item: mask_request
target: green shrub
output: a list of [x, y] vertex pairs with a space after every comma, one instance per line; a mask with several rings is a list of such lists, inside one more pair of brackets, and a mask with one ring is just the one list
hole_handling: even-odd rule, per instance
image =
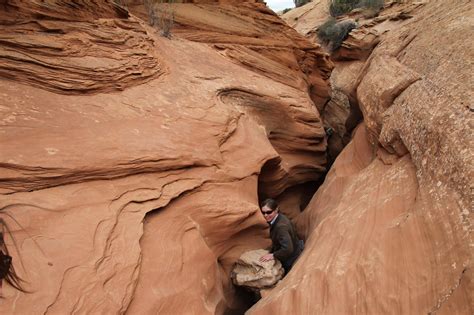
[[282, 12], [282, 14], [284, 14], [292, 10], [292, 8], [285, 8]]
[[382, 8], [384, 4], [384, 0], [330, 0], [329, 5], [329, 12], [331, 16], [336, 17], [347, 13], [357, 8], [362, 8], [369, 9], [373, 11], [378, 13]]
[[361, 0], [359, 3], [359, 7], [364, 8], [370, 9], [378, 12], [383, 8], [385, 0]]
[[360, 0], [331, 0], [329, 3], [329, 12], [332, 17], [336, 17], [342, 15], [351, 11], [355, 8], [359, 1]]
[[174, 11], [173, 4], [176, 0], [145, 0], [144, 4], [149, 17], [149, 24], [156, 27], [161, 30], [161, 35], [170, 39], [171, 35], [171, 30], [173, 26], [174, 22]]
[[343, 41], [347, 38], [349, 33], [353, 29], [357, 26], [355, 22], [351, 20], [347, 20], [343, 21], [337, 23], [334, 18], [331, 18], [319, 27], [317, 31], [317, 35], [321, 42], [327, 46], [330, 51], [333, 51], [337, 49], [341, 46]]
[[299, 7], [309, 2], [311, 2], [311, 0], [293, 0], [295, 5], [295, 7]]
[[376, 8], [381, 9], [384, 5], [385, 0], [362, 0], [361, 3], [362, 6], [365, 7], [372, 8]]

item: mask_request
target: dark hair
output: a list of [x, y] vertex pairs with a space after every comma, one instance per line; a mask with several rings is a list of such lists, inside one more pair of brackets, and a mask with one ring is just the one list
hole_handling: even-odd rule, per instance
[[273, 199], [269, 198], [262, 202], [261, 207], [262, 208], [266, 206], [272, 210], [276, 210], [278, 207], [278, 203]]
[[4, 241], [4, 233], [0, 231], [0, 281], [4, 280], [10, 285], [16, 289], [20, 291], [25, 293], [29, 293], [29, 291], [25, 290], [22, 285], [23, 280], [18, 276], [12, 263], [12, 258], [9, 254], [8, 249]]

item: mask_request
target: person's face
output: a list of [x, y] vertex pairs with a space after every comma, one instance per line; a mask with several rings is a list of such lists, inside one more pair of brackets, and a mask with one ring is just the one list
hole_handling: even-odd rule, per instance
[[267, 206], [264, 206], [261, 211], [264, 217], [267, 222], [271, 222], [276, 216], [278, 212], [278, 210], [277, 209], [273, 210]]

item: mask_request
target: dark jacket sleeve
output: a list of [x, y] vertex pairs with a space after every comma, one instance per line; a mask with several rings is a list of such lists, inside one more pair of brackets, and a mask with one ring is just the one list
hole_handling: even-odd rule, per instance
[[281, 261], [281, 260], [285, 260], [289, 258], [293, 252], [294, 249], [293, 246], [292, 240], [287, 226], [282, 226], [276, 231], [277, 233], [277, 239], [280, 245], [280, 248], [273, 253], [274, 257]]

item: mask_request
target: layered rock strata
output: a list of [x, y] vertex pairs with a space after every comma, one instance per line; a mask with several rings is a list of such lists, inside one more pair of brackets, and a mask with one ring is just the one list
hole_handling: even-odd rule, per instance
[[437, 187], [436, 183], [427, 183], [417, 179], [416, 167], [408, 154], [400, 158], [382, 159], [383, 151], [374, 152], [373, 147], [368, 141], [364, 125], [357, 129], [355, 137], [337, 159], [324, 184], [318, 191], [308, 207], [298, 219], [299, 228], [306, 231], [307, 241], [304, 252], [287, 277], [273, 290], [250, 310], [248, 314], [307, 314], [316, 313], [339, 314], [351, 313], [378, 314], [382, 313], [397, 314], [439, 313], [444, 314], [468, 314], [472, 312], [472, 256], [468, 228], [462, 225], [456, 196], [453, 192]]
[[53, 1], [49, 4], [38, 1], [9, 1], [2, 5], [0, 12], [0, 22], [2, 26], [0, 60], [0, 76], [6, 78], [31, 85], [57, 93], [70, 94], [107, 93], [144, 83], [165, 74], [166, 68], [154, 51], [153, 43], [137, 20], [127, 18], [128, 13], [124, 15], [120, 9], [111, 5], [98, 6], [79, 1], [75, 6], [70, 6], [61, 1]]
[[[0, 215], [14, 232], [6, 240], [18, 272], [30, 294], [24, 294], [4, 285], [0, 313], [165, 313], [221, 314], [232, 311], [241, 312], [246, 304], [237, 297], [229, 276], [234, 263], [244, 251], [269, 246], [267, 225], [259, 213], [258, 202], [259, 177], [273, 183], [266, 193], [276, 194], [294, 185], [320, 177], [325, 166], [325, 133], [313, 100], [327, 97], [327, 76], [332, 66], [323, 53], [287, 27], [260, 4], [247, 3], [243, 6], [182, 4], [184, 12], [176, 15], [181, 25], [194, 15], [225, 13], [219, 20], [232, 13], [232, 28], [220, 36], [219, 44], [231, 47], [234, 54], [257, 57], [268, 55], [257, 70], [231, 59], [208, 40], [190, 41], [192, 29], [168, 40], [137, 17], [111, 2], [18, 1], [0, 3], [0, 96]], [[239, 38], [253, 39], [258, 35], [247, 27], [248, 18], [249, 14], [256, 28], [267, 29], [267, 38], [276, 31], [285, 44], [274, 50], [263, 49], [276, 43], [257, 40], [253, 49], [231, 44]], [[321, 85], [308, 95], [308, 87], [317, 81]], [[255, 53], [258, 45], [263, 54]], [[286, 60], [283, 64], [272, 60]]]
[[[232, 1], [185, 1], [171, 4], [157, 3], [148, 7], [137, 1], [128, 2], [130, 11], [147, 20], [151, 14], [158, 16], [163, 15], [166, 10], [171, 11], [173, 16], [172, 36], [207, 44], [231, 61], [255, 73], [299, 90], [306, 90], [320, 113], [329, 98], [329, 76], [333, 66], [327, 55], [316, 46], [310, 43], [293, 29], [288, 27], [274, 12], [258, 1]], [[314, 109], [302, 106], [297, 102], [292, 102], [290, 111], [286, 111], [288, 97], [283, 92], [273, 98], [250, 91], [230, 88], [220, 92], [219, 97], [223, 103], [231, 101], [265, 122], [269, 139], [282, 159], [274, 159], [266, 164], [260, 177], [260, 196], [276, 197], [286, 189], [296, 184], [317, 179], [326, 171], [326, 152], [325, 131], [321, 129], [315, 133], [310, 126], [321, 119], [313, 116]], [[287, 122], [289, 117], [289, 124], [281, 124], [282, 120]], [[264, 108], [273, 108], [272, 113]], [[293, 131], [299, 129], [297, 137]]]
[[[472, 50], [463, 35], [473, 26], [468, 17], [474, 13], [470, 1], [447, 2], [432, 1], [417, 9], [409, 22], [388, 32], [366, 61], [347, 64], [339, 72], [336, 64], [335, 75], [346, 79], [344, 86], [358, 102], [365, 123], [357, 128], [352, 141], [340, 154], [321, 187], [305, 210], [296, 220], [307, 239], [305, 250], [290, 274], [266, 297], [257, 303], [248, 314], [307, 314], [311, 313], [332, 314], [362, 313], [368, 314], [471, 314], [474, 310], [473, 264], [472, 187], [474, 154], [472, 148], [472, 120], [470, 66], [455, 60], [468, 60]], [[350, 76], [350, 67], [361, 70], [358, 77]]]
[[174, 3], [170, 6], [164, 3], [158, 3], [147, 10], [143, 4], [131, 1], [129, 9], [144, 19], [148, 19], [151, 11], [158, 16], [163, 15], [166, 10], [172, 11], [173, 17], [172, 35], [190, 40], [209, 44], [234, 62], [250, 70], [297, 89], [309, 91], [309, 95], [318, 108], [329, 98], [328, 87], [328, 79], [333, 66], [325, 53], [291, 28], [263, 3], [259, 1], [244, 1], [236, 0], [218, 1], [196, 0], [191, 3]]

